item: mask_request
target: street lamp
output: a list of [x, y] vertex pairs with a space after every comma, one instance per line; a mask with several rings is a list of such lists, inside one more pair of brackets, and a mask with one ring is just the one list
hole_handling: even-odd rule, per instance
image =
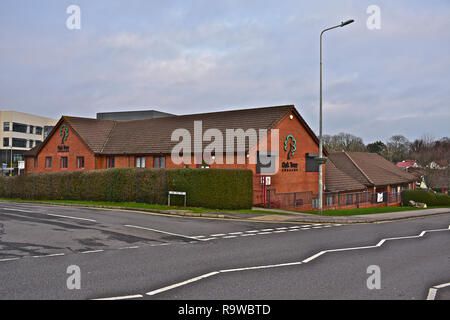
[[322, 118], [322, 44], [323, 34], [327, 31], [340, 27], [343, 27], [350, 24], [354, 22], [353, 18], [352, 20], [348, 20], [340, 24], [326, 29], [321, 32], [320, 37], [320, 111], [319, 146], [319, 157], [316, 159], [319, 165], [319, 197], [318, 210], [321, 215], [323, 208], [323, 164], [326, 164], [327, 159], [323, 157], [323, 151]]

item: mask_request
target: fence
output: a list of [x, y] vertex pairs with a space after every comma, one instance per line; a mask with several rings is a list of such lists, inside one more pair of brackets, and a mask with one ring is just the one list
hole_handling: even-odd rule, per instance
[[[395, 205], [401, 203], [401, 194], [396, 192], [387, 193], [387, 192], [378, 193], [366, 192], [359, 192], [357, 193], [324, 193], [323, 200], [323, 208], [326, 210], [332, 209], [355, 208]], [[264, 203], [264, 207], [275, 208], [279, 208], [308, 211], [318, 209], [318, 195], [310, 191], [283, 193], [277, 193], [275, 189], [268, 189], [266, 192], [266, 200]]]

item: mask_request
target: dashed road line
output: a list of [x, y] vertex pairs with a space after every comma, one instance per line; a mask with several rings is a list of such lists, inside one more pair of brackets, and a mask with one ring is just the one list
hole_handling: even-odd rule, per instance
[[191, 238], [198, 240], [206, 241], [215, 240], [219, 238], [222, 239], [231, 239], [238, 238], [234, 236], [246, 237], [250, 235], [262, 235], [277, 234], [289, 232], [296, 232], [302, 230], [318, 229], [325, 228], [329, 228], [333, 226], [329, 224], [316, 224], [312, 225], [305, 225], [286, 227], [271, 228], [258, 230], [251, 230], [236, 232], [224, 233], [212, 234], [208, 236], [204, 235], [198, 236], [191, 236]]

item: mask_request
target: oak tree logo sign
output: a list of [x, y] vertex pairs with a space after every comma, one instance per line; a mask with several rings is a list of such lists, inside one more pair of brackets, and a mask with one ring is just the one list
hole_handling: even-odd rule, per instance
[[66, 142], [69, 135], [69, 130], [66, 125], [62, 125], [59, 132], [59, 136], [62, 137], [61, 144], [63, 144], [64, 146], [65, 140]]
[[290, 160], [292, 155], [293, 156], [295, 155], [296, 147], [296, 141], [292, 135], [288, 135], [284, 143], [284, 150], [287, 151], [288, 151], [288, 155], [287, 159]]

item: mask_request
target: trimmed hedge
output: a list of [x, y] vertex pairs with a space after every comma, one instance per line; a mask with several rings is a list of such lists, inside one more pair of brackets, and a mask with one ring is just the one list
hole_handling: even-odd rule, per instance
[[[27, 200], [71, 200], [117, 202], [132, 202], [167, 205], [168, 191], [183, 191], [187, 193], [187, 206], [216, 209], [248, 209], [252, 207], [253, 201], [253, 176], [251, 170], [201, 169], [152, 169], [119, 168], [104, 170], [32, 174], [9, 177], [0, 177], [0, 196], [4, 198], [15, 198]], [[184, 197], [171, 196], [172, 205], [183, 205]]]
[[414, 200], [413, 201], [427, 204], [429, 206], [441, 206], [450, 205], [450, 196], [445, 194], [436, 194], [432, 192], [421, 190], [403, 190], [402, 193], [402, 206], [408, 206], [410, 200]]

